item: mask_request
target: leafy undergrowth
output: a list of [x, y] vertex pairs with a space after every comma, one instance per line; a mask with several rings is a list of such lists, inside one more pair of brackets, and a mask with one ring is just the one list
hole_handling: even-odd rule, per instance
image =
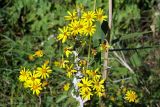
[[[55, 61], [59, 61], [64, 58], [68, 58], [64, 52], [73, 50], [79, 53], [77, 57], [83, 61], [80, 63], [85, 65], [85, 61], [88, 61], [88, 54], [90, 61], [88, 70], [98, 70], [100, 76], [103, 63], [103, 53], [100, 48], [104, 46], [102, 43], [105, 37], [105, 32], [107, 35], [106, 39], [110, 38], [110, 46], [108, 59], [109, 63], [109, 68], [107, 73], [107, 77], [104, 83], [105, 92], [103, 92], [100, 98], [96, 94], [91, 97], [92, 98], [83, 104], [87, 107], [104, 106], [160, 106], [160, 89], [159, 91], [160, 83], [157, 81], [160, 81], [160, 39], [159, 35], [160, 27], [160, 16], [158, 4], [158, 1], [152, 0], [148, 1], [148, 0], [127, 1], [123, 0], [119, 1], [115, 0], [113, 14], [113, 24], [111, 32], [103, 31], [107, 28], [107, 23], [103, 22], [101, 27], [100, 23], [95, 23], [96, 27], [96, 31], [91, 41], [94, 43], [90, 45], [90, 41], [89, 36], [82, 37], [80, 36], [77, 40], [68, 42], [66, 44], [61, 42], [61, 39], [57, 39], [60, 32], [58, 29], [63, 27], [69, 23], [64, 17], [68, 15], [67, 11], [72, 12], [73, 9], [89, 11], [94, 9], [102, 8], [105, 15], [108, 15], [108, 0], [83, 0], [85, 1], [77, 0], [76, 1], [70, 0], [60, 0], [56, 1], [46, 0], [5, 0], [0, 2], [0, 73], [1, 71], [0, 80], [0, 106], [26, 106], [65, 107], [69, 106], [74, 107], [78, 106], [80, 103], [73, 98], [72, 91], [75, 87], [72, 83], [73, 77], [68, 78], [65, 69], [55, 65]], [[52, 71], [46, 80], [47, 82], [38, 96], [29, 89], [24, 88], [23, 83], [19, 81], [19, 76], [21, 68], [25, 67], [27, 69], [37, 69], [37, 67], [41, 67], [46, 62]], [[136, 101], [127, 100], [127, 96], [131, 93], [136, 97]], [[74, 64], [75, 54], [72, 54], [68, 60]], [[42, 50], [43, 55], [36, 54], [37, 50]], [[69, 89], [63, 86], [70, 82]], [[90, 54], [87, 53], [91, 47]], [[78, 93], [74, 92], [78, 97]]]

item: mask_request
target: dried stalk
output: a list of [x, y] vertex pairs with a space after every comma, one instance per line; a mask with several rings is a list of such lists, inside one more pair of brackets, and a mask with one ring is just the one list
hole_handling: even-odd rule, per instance
[[[106, 79], [107, 75], [108, 61], [108, 48], [104, 53], [104, 57], [103, 70], [102, 75], [103, 79]], [[112, 0], [109, 0], [109, 24], [108, 22], [109, 29], [111, 32], [112, 22]], [[107, 41], [106, 39], [106, 45], [109, 45], [107, 44], [111, 41], [109, 40]], [[110, 36], [110, 35], [111, 34], [107, 35]], [[106, 30], [107, 30], [107, 29], [106, 28]]]
[[114, 55], [117, 57], [118, 61], [130, 71], [130, 73], [134, 73], [133, 69], [129, 66], [125, 60], [126, 59], [124, 59], [120, 56], [116, 53], [118, 52], [114, 52]]

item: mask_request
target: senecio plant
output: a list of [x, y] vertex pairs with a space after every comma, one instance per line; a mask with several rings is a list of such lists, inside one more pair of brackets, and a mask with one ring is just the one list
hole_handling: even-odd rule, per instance
[[[89, 100], [90, 100], [94, 97], [100, 98], [101, 97], [106, 96], [105, 82], [106, 80], [102, 78], [101, 68], [102, 69], [101, 53], [105, 51], [109, 48], [110, 48], [109, 44], [104, 43], [100, 41], [97, 42], [99, 43], [93, 43], [95, 42], [93, 38], [97, 35], [96, 31], [99, 26], [102, 22], [107, 20], [107, 16], [104, 13], [103, 9], [99, 8], [100, 9], [95, 9], [95, 11], [85, 11], [83, 7], [82, 6], [72, 11], [67, 11], [68, 15], [64, 17], [66, 21], [66, 25], [61, 28], [59, 28], [59, 33], [56, 38], [58, 43], [60, 44], [59, 48], [59, 52], [63, 53], [61, 56], [56, 59], [57, 60], [53, 62], [53, 67], [57, 67], [62, 70], [65, 71], [66, 77], [71, 81], [66, 83], [63, 87], [64, 91], [66, 91], [70, 92], [71, 96], [77, 100], [80, 104], [80, 107], [83, 107], [84, 103]], [[53, 73], [47, 62], [45, 61], [41, 66], [31, 70], [24, 67], [22, 67], [20, 72], [19, 79], [23, 83], [25, 88], [30, 89], [35, 95], [39, 96], [40, 94], [43, 90], [46, 85], [48, 85], [47, 79], [49, 78], [51, 73]], [[126, 95], [124, 97], [125, 100], [129, 102], [136, 102], [138, 98], [137, 94], [134, 91], [130, 90], [126, 91]], [[43, 57], [43, 51], [41, 50], [37, 50], [34, 55], [29, 55], [29, 60], [33, 60], [36, 58]]]
[[[103, 15], [103, 11], [102, 9], [98, 9], [95, 11], [85, 11], [83, 10], [79, 11], [73, 10], [73, 12], [68, 12], [68, 16], [64, 16], [66, 17], [64, 18], [70, 22], [65, 26], [64, 27], [59, 29], [60, 33], [57, 37], [58, 40], [61, 41], [64, 47], [64, 51], [65, 57], [60, 61], [56, 61], [55, 64], [58, 68], [59, 67], [66, 70], [66, 76], [73, 79], [74, 91], [74, 92], [72, 90], [72, 96], [77, 99], [80, 103], [82, 106], [84, 102], [91, 99], [91, 97], [95, 95], [99, 97], [103, 96], [103, 94], [105, 94], [104, 80], [101, 75], [100, 68], [102, 67], [93, 68], [94, 64], [91, 64], [91, 59], [94, 60], [94, 58], [97, 52], [97, 49], [91, 49], [92, 45], [92, 38], [94, 34], [96, 31], [96, 22], [102, 23], [103, 21], [107, 19], [107, 16]], [[88, 47], [88, 56], [86, 59], [82, 59], [79, 57], [79, 53], [81, 53], [80, 47], [81, 48], [83, 47]], [[79, 46], [75, 46], [76, 50], [73, 50], [73, 46], [67, 46], [69, 45], [76, 44], [80, 41], [81, 42]], [[67, 83], [63, 88], [67, 91], [69, 89], [70, 83]], [[70, 62], [72, 55], [73, 53], [75, 57], [74, 62]], [[73, 93], [75, 92], [78, 93], [78, 97]], [[104, 48], [105, 51], [105, 48], [109, 48], [106, 45]]]
[[[33, 70], [27, 69], [24, 67], [21, 68], [19, 79], [22, 83], [23, 82], [25, 88], [29, 88], [33, 93], [34, 94], [39, 95], [43, 88], [48, 84], [47, 79], [48, 77], [49, 79], [49, 75], [52, 71], [48, 65], [49, 62], [47, 61], [45, 61], [43, 65], [40, 67], [35, 67], [37, 68]], [[36, 51], [34, 55], [29, 55], [29, 60], [32, 60], [30, 61], [34, 60], [35, 57], [42, 57], [43, 55], [43, 51], [41, 50], [37, 50], [39, 51]]]

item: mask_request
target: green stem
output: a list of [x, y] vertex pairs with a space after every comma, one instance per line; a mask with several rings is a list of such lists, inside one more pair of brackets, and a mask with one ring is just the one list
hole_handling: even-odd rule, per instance
[[96, 8], [96, 0], [94, 0], [94, 7], [93, 9], [95, 12]]
[[91, 48], [91, 35], [89, 38], [89, 44], [88, 55], [88, 59], [87, 68], [88, 68], [90, 60]]

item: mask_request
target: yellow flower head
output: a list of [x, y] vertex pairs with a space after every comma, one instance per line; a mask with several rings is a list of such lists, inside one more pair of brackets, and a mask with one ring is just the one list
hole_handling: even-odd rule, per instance
[[24, 85], [24, 88], [26, 88], [30, 87], [33, 83], [33, 82], [26, 80], [23, 85]]
[[84, 34], [87, 36], [90, 35], [91, 36], [95, 33], [96, 29], [96, 26], [91, 24], [87, 24], [87, 25], [84, 30]]
[[44, 87], [48, 85], [48, 82], [47, 81], [43, 81], [42, 83], [42, 87]]
[[87, 26], [87, 22], [85, 20], [81, 19], [80, 21], [79, 19], [78, 27], [78, 31], [80, 35], [84, 34], [85, 27]]
[[96, 91], [103, 90], [104, 89], [104, 85], [103, 85], [105, 80], [103, 78], [102, 80], [99, 78], [94, 78], [93, 81], [93, 90], [98, 90]]
[[38, 57], [42, 57], [43, 55], [43, 51], [41, 50], [37, 50], [39, 51], [36, 51], [34, 55]]
[[34, 55], [31, 54], [29, 55], [28, 56], [29, 61], [34, 61], [35, 60]]
[[86, 70], [86, 73], [90, 76], [88, 77], [95, 78], [100, 78], [101, 76], [102, 75], [98, 75], [97, 72], [99, 69], [98, 68], [95, 70]]
[[79, 17], [77, 17], [77, 13], [74, 9], [72, 13], [69, 11], [67, 11], [67, 12], [69, 16], [65, 16], [65, 19], [68, 20], [74, 21], [75, 20]]
[[47, 65], [49, 64], [49, 60], [47, 60], [43, 63]]
[[71, 52], [73, 51], [69, 51], [73, 48], [71, 47], [66, 47], [68, 48], [64, 48], [64, 51], [66, 55], [66, 57], [70, 57], [68, 56], [73, 53]]
[[62, 59], [58, 61], [54, 61], [54, 65], [61, 68], [66, 68], [66, 63], [70, 62], [67, 60]]
[[136, 92], [132, 91], [133, 90], [128, 90], [125, 95], [125, 98], [124, 99], [130, 102], [136, 102], [137, 100], [137, 96]]
[[76, 36], [78, 34], [79, 30], [78, 26], [79, 28], [78, 24], [79, 26], [79, 22], [77, 21], [72, 21], [69, 25], [69, 29], [71, 33], [71, 35]]
[[79, 63], [80, 66], [86, 66], [87, 65], [87, 61], [85, 60], [80, 60]]
[[66, 26], [64, 27], [62, 28], [64, 29], [59, 28], [60, 32], [60, 33], [57, 37], [58, 40], [62, 40], [62, 44], [63, 43], [66, 41], [70, 34], [69, 30], [67, 26]]
[[45, 78], [49, 77], [49, 75], [52, 71], [49, 66], [48, 66], [45, 64], [44, 64], [40, 67], [38, 67], [36, 72], [38, 76], [42, 78], [43, 79], [47, 79]]
[[96, 19], [102, 23], [103, 21], [107, 19], [107, 16], [105, 15], [103, 15], [103, 10], [100, 8], [96, 10]]
[[101, 51], [105, 51], [109, 49], [111, 46], [109, 44], [103, 43], [104, 44], [100, 44], [100, 49]]
[[73, 74], [73, 73], [78, 72], [73, 68], [73, 64], [69, 66], [67, 64], [66, 67], [67, 75], [70, 79], [71, 77]]
[[91, 88], [90, 88], [92, 85], [92, 81], [90, 79], [89, 81], [87, 77], [83, 77], [82, 80], [82, 82], [80, 82], [77, 84], [80, 89], [80, 91], [87, 91], [85, 90], [90, 91], [91, 91]]
[[97, 50], [95, 49], [91, 49], [91, 53], [94, 57], [97, 53]]
[[64, 88], [65, 91], [68, 91], [70, 87], [70, 83], [66, 83], [68, 84], [65, 84], [63, 88]]
[[22, 82], [27, 80], [29, 76], [29, 72], [31, 71], [28, 70], [26, 71], [25, 67], [20, 71], [19, 80]]
[[104, 94], [105, 90], [103, 89], [99, 90], [96, 90], [95, 93], [98, 97], [102, 97]]
[[82, 15], [82, 19], [84, 19], [84, 21], [89, 22], [87, 23], [91, 24], [95, 21], [94, 18], [96, 18], [95, 12], [93, 11], [87, 11], [89, 12], [84, 12]]
[[90, 100], [91, 96], [93, 96], [92, 92], [89, 90], [83, 90], [81, 91], [80, 92], [81, 97], [82, 95], [82, 99], [86, 100]]
[[40, 82], [40, 79], [37, 77], [39, 77], [36, 71], [32, 71], [34, 72], [30, 72], [29, 75], [27, 82], [27, 83], [32, 84], [36, 82]]
[[39, 95], [41, 90], [42, 90], [41, 84], [43, 84], [39, 81], [38, 83], [38, 81], [36, 82], [30, 86], [30, 88], [33, 92], [33, 94]]

